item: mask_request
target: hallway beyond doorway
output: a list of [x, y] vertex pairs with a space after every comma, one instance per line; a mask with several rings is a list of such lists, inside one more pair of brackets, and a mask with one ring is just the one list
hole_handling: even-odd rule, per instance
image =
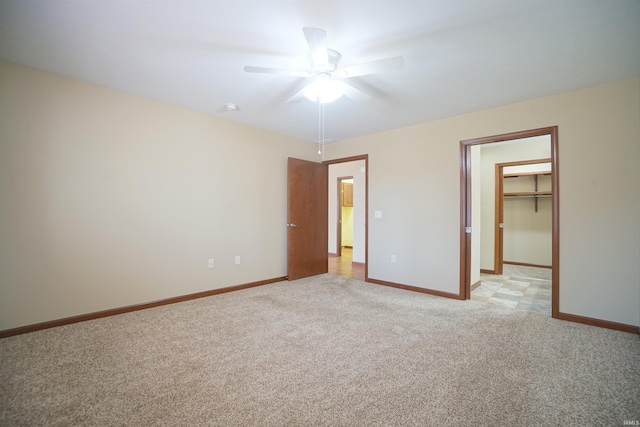
[[328, 272], [335, 275], [365, 281], [365, 268], [364, 264], [358, 263], [353, 264], [352, 261], [353, 253], [353, 249], [349, 247], [343, 247], [341, 251], [341, 256], [336, 256], [332, 254], [329, 255], [328, 264]]

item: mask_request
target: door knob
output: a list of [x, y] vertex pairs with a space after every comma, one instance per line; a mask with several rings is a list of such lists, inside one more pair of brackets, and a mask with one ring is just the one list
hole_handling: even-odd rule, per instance
[[286, 227], [299, 228], [299, 225], [298, 225], [294, 223], [291, 223], [286, 225], [288, 226]]

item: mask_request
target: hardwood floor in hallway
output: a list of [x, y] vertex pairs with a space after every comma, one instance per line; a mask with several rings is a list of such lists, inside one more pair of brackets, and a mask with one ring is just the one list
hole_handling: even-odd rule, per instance
[[353, 253], [353, 248], [342, 248], [342, 256], [329, 255], [329, 273], [344, 277], [365, 281], [365, 266], [361, 263], [352, 263]]

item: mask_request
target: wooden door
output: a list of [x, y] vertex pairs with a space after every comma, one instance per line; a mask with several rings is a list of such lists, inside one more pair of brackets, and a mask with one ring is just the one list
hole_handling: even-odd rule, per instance
[[287, 223], [288, 233], [288, 281], [328, 272], [328, 165], [298, 159], [288, 158], [288, 219]]
[[342, 206], [349, 207], [353, 207], [353, 184], [349, 183], [342, 183], [343, 187], [342, 194], [343, 198], [342, 202]]

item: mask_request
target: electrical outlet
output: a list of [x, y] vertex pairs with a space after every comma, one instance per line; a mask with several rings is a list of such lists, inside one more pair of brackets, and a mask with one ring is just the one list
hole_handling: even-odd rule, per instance
[[240, 257], [239, 255], [235, 257], [235, 264], [238, 265], [242, 262], [240, 262]]
[[208, 268], [214, 268], [214, 259], [209, 259], [208, 262]]

